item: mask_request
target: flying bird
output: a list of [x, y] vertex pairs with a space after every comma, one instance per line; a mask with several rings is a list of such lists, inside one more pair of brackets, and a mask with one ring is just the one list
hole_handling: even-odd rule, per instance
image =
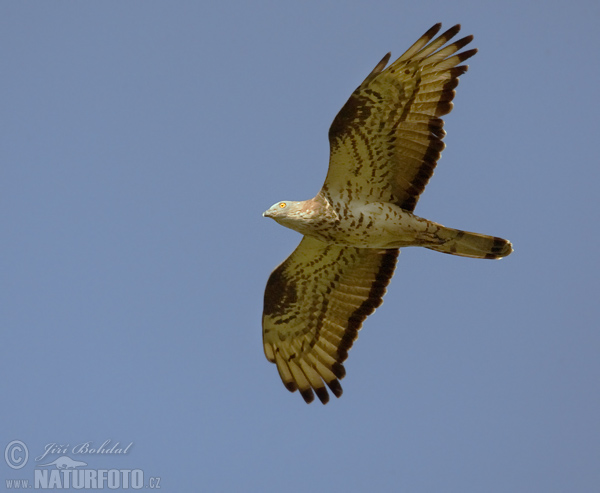
[[459, 52], [474, 39], [471, 35], [447, 44], [461, 30], [458, 24], [434, 39], [442, 26], [437, 23], [386, 69], [391, 53], [386, 54], [350, 97], [335, 118], [329, 130], [330, 162], [325, 182], [317, 195], [310, 200], [277, 202], [262, 215], [304, 235], [296, 250], [273, 271], [268, 280], [264, 297], [263, 340], [266, 358], [276, 365], [285, 387], [292, 392], [298, 390], [307, 403], [313, 402], [315, 392], [323, 405], [329, 401], [327, 386], [336, 397], [343, 395], [339, 380], [345, 376], [344, 362], [364, 320], [379, 307], [394, 271], [400, 247], [420, 246], [444, 253], [474, 258], [497, 259], [512, 253], [512, 244], [505, 239], [449, 228], [413, 214], [417, 202], [432, 174], [444, 147], [443, 116], [451, 111], [459, 76], [465, 73], [468, 67], [460, 64], [477, 53], [475, 48]]

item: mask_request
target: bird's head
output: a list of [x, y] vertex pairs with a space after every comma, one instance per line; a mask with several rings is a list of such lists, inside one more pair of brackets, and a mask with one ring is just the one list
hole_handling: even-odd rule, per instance
[[263, 213], [263, 217], [269, 217], [273, 219], [278, 222], [287, 218], [291, 216], [297, 216], [302, 208], [298, 206], [303, 202], [289, 201], [281, 201], [276, 203]]
[[284, 226], [295, 230], [304, 233], [307, 225], [316, 213], [313, 201], [282, 201], [276, 203], [263, 213], [263, 217], [268, 217], [273, 219], [280, 224]]
[[270, 217], [280, 224], [303, 234], [310, 234], [314, 231], [315, 227], [322, 226], [324, 221], [329, 222], [331, 227], [335, 227], [336, 221], [338, 221], [337, 215], [326, 199], [319, 194], [315, 198], [304, 201], [282, 201], [275, 204], [262, 214], [265, 217]]

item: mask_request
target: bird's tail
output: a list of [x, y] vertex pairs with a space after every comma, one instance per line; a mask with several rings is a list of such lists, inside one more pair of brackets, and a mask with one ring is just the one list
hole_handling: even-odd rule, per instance
[[509, 255], [513, 252], [512, 244], [507, 240], [497, 237], [464, 231], [446, 227], [442, 227], [434, 233], [443, 243], [430, 246], [428, 244], [427, 248], [444, 253], [461, 256], [474, 258], [495, 259], [501, 258]]

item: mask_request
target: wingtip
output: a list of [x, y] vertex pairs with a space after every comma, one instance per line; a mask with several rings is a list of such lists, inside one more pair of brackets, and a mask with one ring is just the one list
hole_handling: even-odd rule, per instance
[[325, 387], [321, 387], [319, 388], [314, 388], [314, 390], [318, 398], [323, 405], [327, 404], [329, 401], [329, 395]]
[[363, 85], [367, 84], [380, 73], [384, 70], [388, 63], [391, 56], [391, 52], [388, 52], [374, 68], [362, 84]]
[[284, 382], [284, 385], [288, 391], [293, 392], [294, 392], [299, 389], [294, 381], [287, 381], [289, 382]]
[[300, 393], [303, 398], [307, 404], [309, 404], [313, 402], [314, 398], [314, 394], [311, 388], [306, 388], [308, 389], [300, 389]]
[[389, 61], [391, 57], [391, 52], [387, 52], [384, 56], [374, 69], [372, 73], [378, 73], [382, 71], [385, 68]]
[[441, 28], [443, 23], [439, 22], [435, 24], [421, 37], [427, 37], [431, 38], [437, 34]]
[[455, 24], [455, 25], [451, 27], [440, 36], [446, 40], [449, 40], [453, 38], [461, 29], [461, 24]]
[[335, 396], [337, 398], [341, 397], [343, 393], [343, 390], [339, 380], [334, 380], [325, 383], [327, 384], [329, 388]]

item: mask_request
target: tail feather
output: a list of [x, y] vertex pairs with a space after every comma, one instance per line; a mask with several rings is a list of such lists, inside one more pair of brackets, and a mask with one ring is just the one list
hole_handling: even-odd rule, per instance
[[513, 251], [511, 242], [502, 238], [475, 233], [450, 228], [442, 227], [434, 234], [443, 242], [439, 244], [426, 247], [444, 253], [473, 258], [496, 259], [510, 255]]

